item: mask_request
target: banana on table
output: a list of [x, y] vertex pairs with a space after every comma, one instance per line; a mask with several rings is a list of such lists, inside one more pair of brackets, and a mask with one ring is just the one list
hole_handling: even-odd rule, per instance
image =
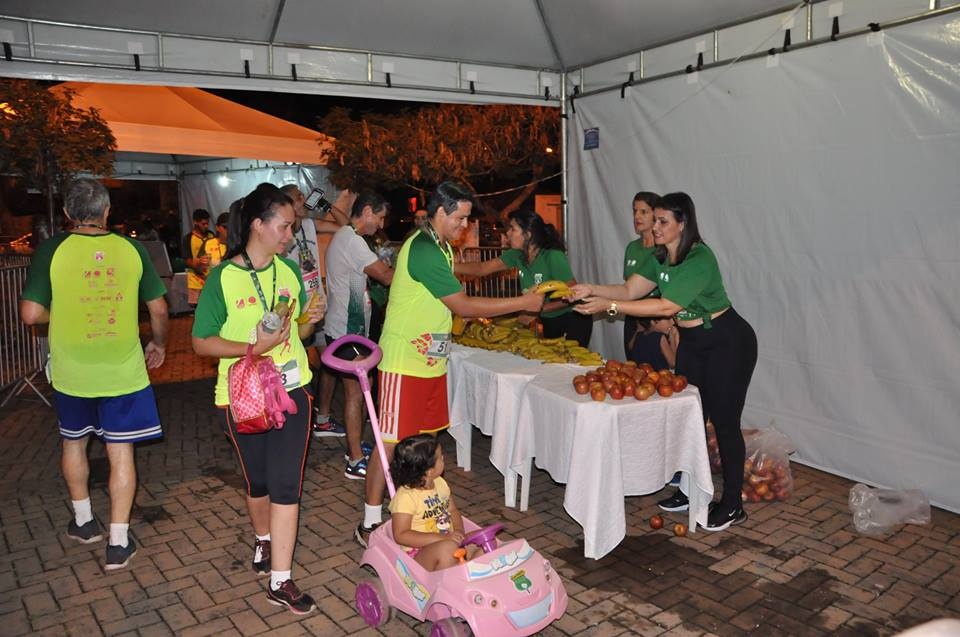
[[549, 363], [571, 363], [590, 367], [602, 364], [602, 358], [599, 354], [579, 345], [577, 341], [561, 337], [545, 339], [537, 337], [533, 331], [520, 325], [516, 317], [503, 317], [486, 322], [472, 321], [467, 324], [461, 335], [454, 335], [454, 341], [462, 345], [496, 351], [507, 351], [534, 360], [539, 360]]

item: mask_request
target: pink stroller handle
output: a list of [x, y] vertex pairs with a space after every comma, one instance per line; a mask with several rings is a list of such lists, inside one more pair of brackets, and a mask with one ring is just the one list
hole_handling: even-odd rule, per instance
[[[358, 379], [362, 391], [364, 395], [379, 455], [380, 461], [386, 480], [388, 491], [391, 498], [395, 496], [396, 489], [393, 483], [381, 436], [378, 415], [374, 406], [368, 376], [368, 372], [376, 367], [382, 357], [382, 351], [376, 343], [369, 339], [360, 335], [345, 335], [334, 340], [324, 349], [321, 355], [322, 362], [329, 367], [339, 372], [354, 374]], [[351, 361], [346, 360], [336, 357], [335, 353], [343, 345], [358, 344], [370, 350], [370, 354], [366, 357]]]
[[[382, 352], [376, 343], [360, 335], [348, 335], [337, 338], [322, 351], [321, 359], [324, 364], [333, 369], [340, 372], [353, 374], [357, 376], [363, 391], [369, 391], [370, 389], [367, 373], [377, 365], [382, 357]], [[371, 351], [367, 357], [350, 360], [338, 358], [335, 354], [341, 346], [355, 344], [363, 346]], [[353, 349], [359, 356], [359, 350]]]

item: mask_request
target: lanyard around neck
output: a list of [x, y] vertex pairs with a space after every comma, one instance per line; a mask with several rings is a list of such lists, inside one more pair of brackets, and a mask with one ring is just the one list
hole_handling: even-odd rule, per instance
[[453, 267], [453, 255], [448, 242], [444, 241], [442, 244], [438, 235], [432, 226], [428, 223], [424, 224], [424, 228], [430, 237], [434, 240], [446, 259], [450, 267]]
[[277, 277], [276, 270], [276, 261], [271, 257], [271, 266], [273, 278], [273, 288], [271, 304], [268, 307], [256, 270], [253, 265], [251, 260], [246, 251], [244, 250], [241, 255], [246, 265], [249, 269], [250, 275], [257, 293], [266, 312], [272, 311], [275, 305], [276, 299], [276, 281]]

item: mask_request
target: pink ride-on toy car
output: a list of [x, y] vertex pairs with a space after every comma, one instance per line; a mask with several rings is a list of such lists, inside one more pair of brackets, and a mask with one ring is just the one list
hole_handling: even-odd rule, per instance
[[[394, 607], [418, 619], [433, 621], [431, 637], [450, 637], [473, 634], [480, 636], [530, 635], [541, 630], [564, 614], [569, 601], [561, 578], [548, 561], [521, 538], [499, 544], [495, 534], [505, 527], [500, 523], [481, 528], [464, 517], [466, 537], [462, 545], [477, 544], [484, 551], [473, 559], [440, 571], [427, 571], [394, 541], [390, 522], [384, 523], [371, 534], [360, 564], [376, 571], [377, 577], [361, 581], [357, 587], [355, 596], [357, 611], [369, 626], [378, 627], [388, 623]], [[395, 494], [379, 433], [379, 424], [372, 400], [367, 374], [380, 360], [381, 354], [377, 344], [360, 336], [348, 335], [338, 339], [325, 349], [322, 355], [323, 362], [331, 368], [357, 375], [366, 400], [390, 495]], [[372, 351], [368, 357], [352, 361], [337, 358], [334, 354], [340, 347], [353, 343]]]

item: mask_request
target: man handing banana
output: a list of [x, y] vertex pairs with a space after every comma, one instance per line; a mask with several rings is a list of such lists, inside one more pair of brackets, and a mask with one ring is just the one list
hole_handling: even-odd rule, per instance
[[[437, 187], [428, 200], [426, 222], [405, 241], [399, 252], [379, 345], [382, 351], [379, 382], [380, 428], [388, 463], [398, 440], [421, 433], [435, 434], [449, 426], [446, 379], [446, 367], [451, 333], [464, 326], [454, 326], [452, 313], [465, 317], [489, 317], [522, 312], [539, 312], [544, 304], [543, 294], [533, 291], [511, 298], [484, 298], [467, 296], [454, 273], [453, 252], [448, 242], [462, 233], [474, 204], [474, 194], [456, 182], [444, 182]], [[381, 523], [385, 480], [376, 448], [369, 462], [366, 478], [364, 516], [355, 533], [355, 539], [364, 546], [371, 531]]]

